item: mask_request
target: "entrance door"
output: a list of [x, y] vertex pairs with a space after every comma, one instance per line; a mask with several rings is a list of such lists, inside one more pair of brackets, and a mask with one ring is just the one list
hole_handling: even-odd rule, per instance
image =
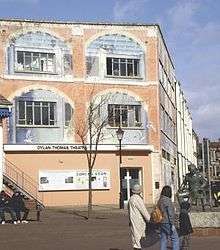
[[141, 184], [141, 170], [138, 168], [121, 168], [120, 171], [120, 191], [122, 196], [123, 202], [124, 200], [124, 205], [127, 205], [127, 203], [131, 195], [131, 188], [132, 188], [134, 184], [139, 183], [137, 184]]

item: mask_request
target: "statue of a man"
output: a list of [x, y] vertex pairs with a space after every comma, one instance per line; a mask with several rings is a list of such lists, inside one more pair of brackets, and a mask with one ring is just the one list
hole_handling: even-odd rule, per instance
[[205, 211], [205, 205], [206, 193], [207, 181], [195, 166], [195, 165], [192, 164], [188, 166], [188, 168], [189, 172], [186, 175], [180, 188], [179, 193], [180, 193], [184, 190], [188, 190], [189, 194], [189, 198], [191, 201], [193, 205], [194, 203], [197, 207], [199, 201], [201, 201], [201, 203], [203, 211]]

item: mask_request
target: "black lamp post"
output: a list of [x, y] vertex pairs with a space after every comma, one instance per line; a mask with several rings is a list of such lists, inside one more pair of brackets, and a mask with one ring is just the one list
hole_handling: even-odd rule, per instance
[[121, 128], [120, 125], [118, 129], [116, 132], [119, 143], [119, 148], [120, 162], [119, 160], [121, 166], [122, 163], [122, 159], [121, 150], [121, 142], [123, 138], [124, 132]]
[[[123, 138], [124, 132], [121, 128], [120, 125], [118, 129], [116, 132], [119, 143], [119, 158], [120, 156], [119, 161], [119, 174], [120, 176], [121, 168], [122, 161], [121, 146], [121, 142]], [[120, 178], [120, 186], [119, 201], [119, 208], [122, 209], [124, 208], [124, 201], [122, 189], [122, 183]]]

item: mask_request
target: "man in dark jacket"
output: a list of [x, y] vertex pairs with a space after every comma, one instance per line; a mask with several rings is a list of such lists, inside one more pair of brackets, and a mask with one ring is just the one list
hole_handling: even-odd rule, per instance
[[179, 220], [180, 230], [181, 246], [181, 250], [188, 250], [190, 246], [190, 234], [193, 233], [193, 230], [190, 219], [189, 214], [188, 215], [190, 208], [190, 203], [185, 201], [180, 204], [180, 209]]
[[18, 224], [16, 222], [16, 219], [12, 209], [10, 205], [11, 201], [11, 197], [7, 195], [4, 191], [1, 191], [0, 196], [0, 210], [1, 224], [5, 224], [5, 212], [10, 213], [11, 218], [14, 224]]
[[5, 216], [4, 212], [6, 200], [4, 195], [4, 191], [3, 190], [0, 194], [0, 212], [1, 224], [5, 224]]
[[[25, 207], [24, 201], [20, 193], [21, 192], [16, 191], [13, 195], [11, 201], [11, 205], [13, 209], [15, 212], [17, 220], [18, 223], [22, 222], [23, 223], [28, 223], [27, 218], [29, 211], [30, 210]], [[24, 213], [21, 221], [21, 212], [25, 212]]]

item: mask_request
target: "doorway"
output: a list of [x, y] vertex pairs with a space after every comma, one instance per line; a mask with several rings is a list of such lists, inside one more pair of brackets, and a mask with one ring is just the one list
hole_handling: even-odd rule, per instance
[[120, 171], [120, 192], [122, 196], [123, 203], [126, 207], [128, 202], [128, 201], [132, 193], [131, 194], [131, 190], [134, 184], [139, 183], [137, 184], [141, 184], [141, 169], [139, 168], [121, 168]]

